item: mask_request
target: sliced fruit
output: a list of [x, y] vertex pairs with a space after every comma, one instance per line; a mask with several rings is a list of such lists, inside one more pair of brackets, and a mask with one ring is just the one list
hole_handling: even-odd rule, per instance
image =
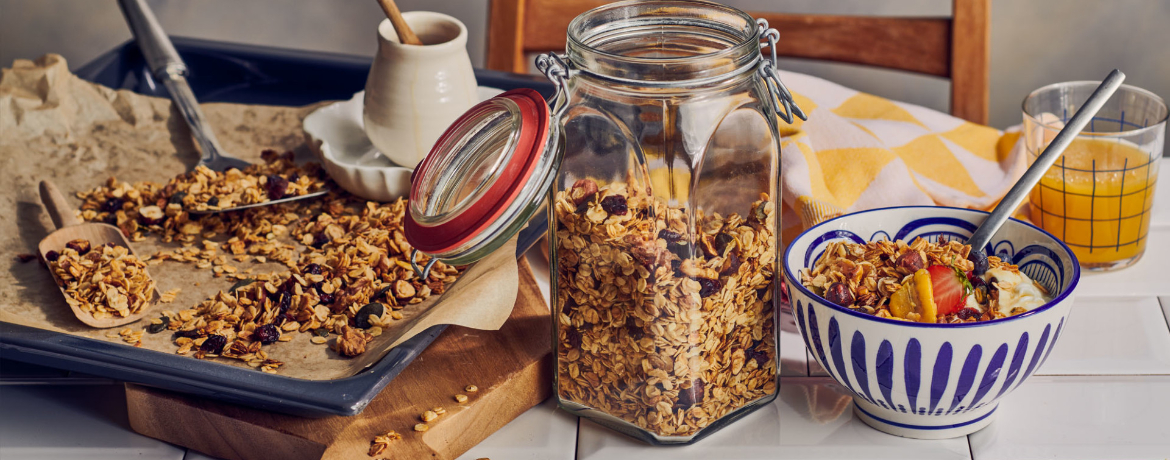
[[966, 297], [970, 290], [970, 283], [962, 273], [952, 268], [941, 265], [932, 265], [926, 269], [929, 273], [933, 294], [933, 299], [939, 315], [945, 315], [957, 312], [964, 306]]
[[934, 295], [932, 291], [932, 281], [930, 273], [925, 269], [920, 269], [893, 294], [890, 299], [890, 312], [893, 316], [918, 322], [931, 323], [937, 322], [937, 309], [934, 302]]

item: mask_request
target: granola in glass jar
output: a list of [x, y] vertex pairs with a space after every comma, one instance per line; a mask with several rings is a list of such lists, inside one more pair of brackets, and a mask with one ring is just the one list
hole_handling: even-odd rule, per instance
[[554, 310], [557, 314], [557, 390], [561, 399], [617, 417], [662, 436], [688, 436], [730, 413], [776, 392], [776, 352], [773, 298], [775, 258], [774, 203], [763, 193], [746, 216], [696, 213], [692, 216], [630, 182], [599, 185], [591, 180], [579, 180], [572, 188], [557, 193], [554, 204], [556, 280]]

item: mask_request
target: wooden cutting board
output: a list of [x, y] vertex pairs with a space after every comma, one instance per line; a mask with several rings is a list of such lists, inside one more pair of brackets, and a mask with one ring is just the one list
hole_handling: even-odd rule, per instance
[[[130, 424], [135, 432], [225, 459], [366, 459], [372, 438], [393, 429], [403, 436], [376, 458], [397, 459], [454, 459], [551, 394], [551, 332], [549, 312], [525, 258], [520, 259], [519, 295], [511, 316], [500, 331], [482, 331], [450, 326], [358, 415], [349, 417], [305, 418], [280, 414], [129, 384], [126, 388]], [[448, 412], [432, 422], [424, 433], [412, 430], [422, 413], [434, 407], [443, 407]], [[465, 394], [470, 398], [462, 405], [453, 400], [455, 394]], [[464, 389], [471, 383], [479, 389], [471, 394]]]

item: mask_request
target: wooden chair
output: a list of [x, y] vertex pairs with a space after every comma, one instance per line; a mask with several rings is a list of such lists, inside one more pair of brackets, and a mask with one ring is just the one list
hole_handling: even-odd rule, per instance
[[[944, 18], [909, 18], [751, 13], [754, 17], [767, 19], [772, 26], [782, 32], [777, 54], [782, 56], [867, 65], [947, 78], [951, 79], [951, 114], [979, 124], [986, 124], [988, 119], [989, 75], [990, 0], [953, 0], [953, 16]], [[568, 24], [578, 14], [608, 2], [599, 0], [491, 0], [487, 58], [487, 68], [523, 73], [529, 70], [528, 53], [564, 51]]]

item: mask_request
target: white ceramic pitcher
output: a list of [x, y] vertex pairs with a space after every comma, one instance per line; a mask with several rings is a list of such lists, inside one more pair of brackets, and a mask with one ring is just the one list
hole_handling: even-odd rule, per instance
[[461, 22], [450, 16], [433, 12], [416, 11], [403, 13], [403, 17], [424, 45], [404, 45], [399, 42], [393, 26], [387, 18], [378, 27], [379, 46], [365, 88], [363, 119], [365, 132], [375, 147], [393, 162], [412, 169], [428, 154], [432, 146], [451, 123], [477, 102], [476, 81], [466, 47], [468, 30]]

